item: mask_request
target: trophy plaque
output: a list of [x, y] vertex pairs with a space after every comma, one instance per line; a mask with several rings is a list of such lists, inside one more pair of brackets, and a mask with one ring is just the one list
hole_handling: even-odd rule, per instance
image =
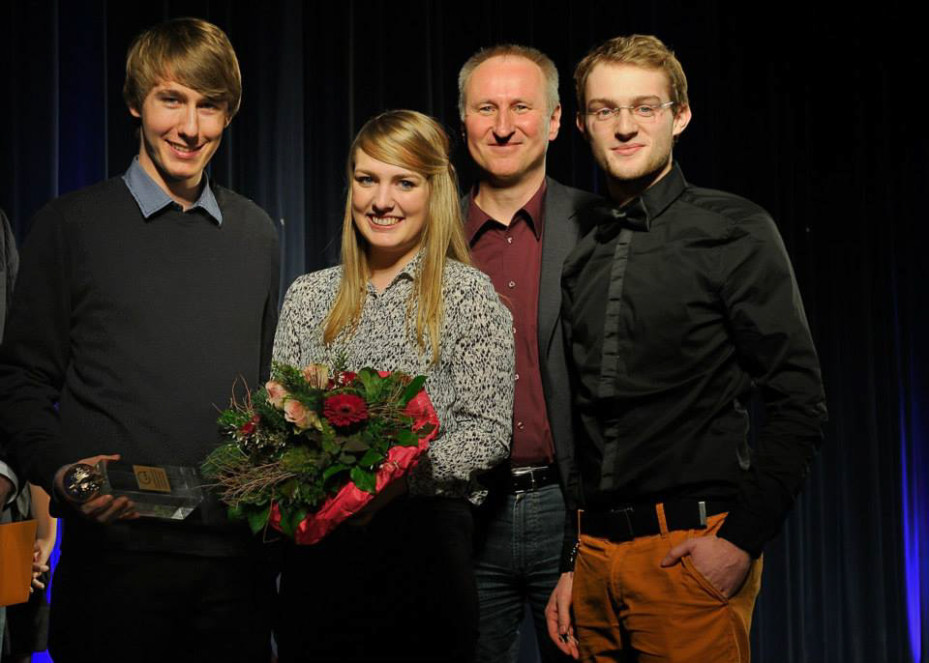
[[136, 511], [140, 516], [157, 518], [167, 520], [184, 520], [203, 500], [202, 481], [196, 469], [192, 467], [157, 465], [142, 465], [119, 461], [109, 463], [100, 461], [95, 469], [104, 478], [100, 494], [111, 494], [115, 497], [125, 496], [134, 502]]

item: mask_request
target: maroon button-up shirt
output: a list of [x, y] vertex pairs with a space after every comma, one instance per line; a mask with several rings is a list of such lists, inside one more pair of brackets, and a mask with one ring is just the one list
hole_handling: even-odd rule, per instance
[[501, 299], [512, 313], [515, 327], [516, 373], [513, 432], [510, 462], [512, 466], [543, 465], [554, 462], [554, 445], [549, 425], [541, 378], [537, 332], [539, 285], [542, 254], [542, 238], [544, 230], [543, 207], [546, 186], [544, 180], [542, 186], [523, 208], [515, 213], [508, 226], [490, 217], [476, 204], [472, 195], [465, 228], [474, 265], [489, 275]]

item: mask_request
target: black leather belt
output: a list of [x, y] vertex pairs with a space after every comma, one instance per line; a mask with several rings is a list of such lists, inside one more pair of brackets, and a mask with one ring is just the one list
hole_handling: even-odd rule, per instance
[[558, 482], [558, 473], [557, 468], [553, 465], [546, 466], [537, 466], [511, 467], [510, 470], [508, 484], [508, 490], [512, 493], [521, 493], [534, 491], [545, 486], [553, 484]]
[[[580, 533], [617, 542], [628, 541], [638, 537], [660, 534], [660, 527], [655, 504], [630, 506], [603, 511], [580, 511]], [[663, 503], [668, 531], [706, 528], [706, 518], [728, 511], [731, 507], [729, 502], [689, 500], [676, 500]]]

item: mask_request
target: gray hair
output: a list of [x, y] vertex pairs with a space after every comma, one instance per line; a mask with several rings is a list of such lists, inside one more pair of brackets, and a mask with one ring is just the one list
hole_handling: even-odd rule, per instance
[[504, 56], [522, 57], [536, 64], [541, 70], [545, 80], [547, 107], [547, 115], [551, 115], [560, 102], [559, 95], [559, 77], [557, 68], [551, 59], [539, 50], [532, 47], [515, 44], [501, 44], [495, 46], [483, 48], [470, 57], [463, 65], [458, 75], [459, 105], [460, 119], [464, 121], [466, 110], [466, 90], [471, 77], [477, 67], [493, 57]]

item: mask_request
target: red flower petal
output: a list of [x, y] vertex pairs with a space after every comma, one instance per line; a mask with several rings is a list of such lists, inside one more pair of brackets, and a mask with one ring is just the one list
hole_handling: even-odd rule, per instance
[[325, 399], [323, 413], [326, 418], [333, 426], [344, 427], [363, 421], [368, 418], [367, 404], [361, 397], [354, 394], [338, 394]]

